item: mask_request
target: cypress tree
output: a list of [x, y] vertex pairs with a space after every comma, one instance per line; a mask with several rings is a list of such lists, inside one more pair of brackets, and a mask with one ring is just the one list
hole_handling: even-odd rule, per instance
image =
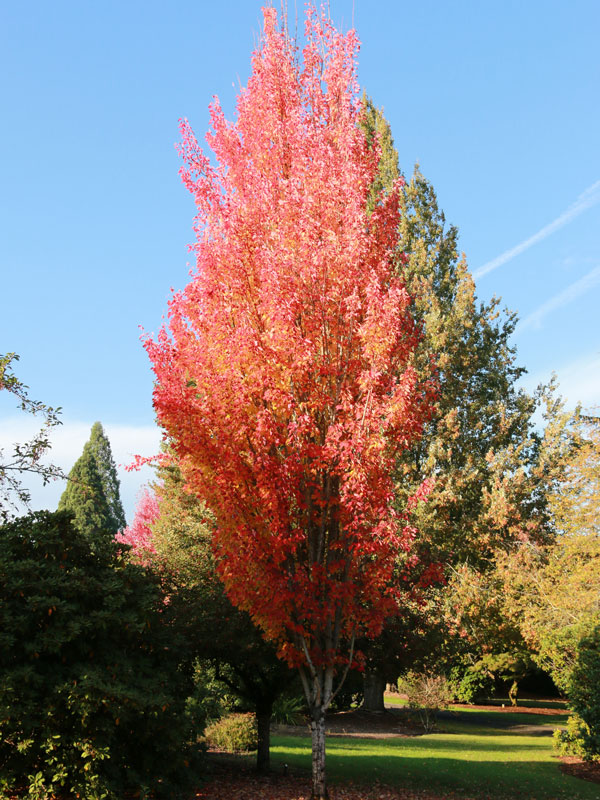
[[113, 457], [109, 441], [100, 422], [95, 422], [92, 427], [89, 445], [95, 460], [104, 493], [110, 512], [110, 528], [116, 532], [126, 527], [126, 521], [120, 497], [120, 483], [117, 476], [116, 466]]
[[66, 510], [72, 512], [75, 526], [79, 531], [92, 539], [105, 538], [112, 540], [117, 532], [126, 525], [119, 492], [119, 483], [109, 442], [100, 423], [96, 422], [92, 428], [90, 439], [85, 445], [82, 454], [69, 473], [67, 486], [59, 501], [58, 510]]
[[[538, 453], [539, 437], [535, 434], [532, 419], [540, 400], [516, 386], [525, 369], [516, 364], [516, 348], [509, 342], [517, 322], [517, 314], [500, 308], [499, 298], [483, 304], [477, 301], [475, 285], [464, 258], [458, 255], [458, 229], [447, 225], [432, 186], [416, 167], [413, 175], [403, 188], [398, 266], [413, 297], [413, 311], [422, 326], [423, 337], [415, 356], [415, 366], [424, 380], [435, 367], [440, 382], [437, 409], [424, 436], [414, 448], [407, 450], [398, 466], [397, 487], [400, 497], [411, 494], [424, 478], [435, 478], [435, 485], [428, 502], [417, 510], [418, 527], [441, 562], [466, 558], [483, 566], [493, 560], [495, 550], [518, 536], [526, 522], [543, 534], [545, 516], [541, 497], [526, 479]], [[381, 150], [379, 182], [385, 189], [400, 172], [389, 124], [369, 99], [363, 123], [368, 140], [378, 135]], [[505, 504], [499, 503], [498, 491], [504, 493]]]

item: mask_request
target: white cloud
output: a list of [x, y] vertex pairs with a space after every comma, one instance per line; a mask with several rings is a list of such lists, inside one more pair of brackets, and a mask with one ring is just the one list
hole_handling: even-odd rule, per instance
[[585, 407], [600, 406], [600, 353], [595, 353], [565, 365], [556, 370], [559, 382], [560, 392], [569, 402], [569, 406], [573, 406], [579, 402]]
[[[128, 472], [123, 468], [132, 462], [134, 455], [151, 456], [159, 452], [161, 433], [157, 426], [131, 426], [115, 424], [103, 425], [110, 442], [119, 477], [121, 497], [128, 522], [132, 519], [138, 493], [143, 485], [153, 478], [154, 473], [149, 466], [134, 472]], [[51, 439], [52, 447], [45, 460], [61, 467], [67, 474], [81, 454], [85, 443], [89, 437], [93, 422], [63, 421], [63, 424], [52, 430]], [[0, 449], [9, 454], [14, 443], [23, 443], [32, 437], [40, 428], [41, 423], [39, 419], [23, 415], [0, 418]], [[55, 509], [64, 489], [65, 481], [54, 481], [43, 487], [41, 480], [35, 476], [24, 474], [22, 484], [31, 491], [32, 509]]]
[[569, 208], [553, 221], [544, 227], [535, 234], [485, 264], [473, 272], [473, 277], [477, 279], [503, 265], [535, 244], [543, 240], [559, 229], [573, 220], [586, 210], [600, 202], [600, 180], [596, 182], [586, 189]]
[[519, 324], [516, 333], [518, 334], [527, 328], [533, 326], [539, 329], [542, 319], [550, 313], [566, 305], [596, 285], [600, 283], [600, 266], [598, 266], [583, 277], [570, 285], [564, 290], [552, 298], [526, 317]]
[[577, 403], [581, 403], [584, 408], [600, 407], [600, 352], [591, 352], [551, 370], [525, 376], [522, 382], [527, 390], [532, 391], [538, 384], [548, 382], [552, 372], [555, 372], [558, 379], [558, 392], [567, 402], [568, 408], [574, 408]]

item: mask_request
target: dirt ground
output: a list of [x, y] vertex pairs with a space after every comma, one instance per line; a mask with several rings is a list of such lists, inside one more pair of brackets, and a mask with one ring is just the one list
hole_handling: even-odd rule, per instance
[[[327, 735], [354, 736], [364, 738], [385, 738], [420, 735], [423, 731], [412, 724], [406, 711], [401, 708], [389, 708], [383, 713], [373, 713], [356, 710], [344, 712], [331, 713], [327, 715], [326, 726]], [[310, 736], [309, 726], [292, 726], [274, 725], [273, 733], [303, 735]]]
[[[249, 773], [245, 775], [226, 775], [206, 784], [194, 796], [194, 800], [310, 800], [310, 782], [307, 776], [287, 776], [277, 775], [262, 777]], [[443, 796], [434, 793], [410, 792], [378, 784], [367, 789], [349, 784], [342, 786], [334, 786], [329, 788], [330, 800], [487, 800], [481, 797], [467, 797], [445, 792]]]

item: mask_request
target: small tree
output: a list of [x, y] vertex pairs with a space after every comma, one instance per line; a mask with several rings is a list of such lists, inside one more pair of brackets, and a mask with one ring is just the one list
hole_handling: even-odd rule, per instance
[[398, 680], [398, 689], [407, 696], [409, 707], [417, 716], [426, 733], [430, 732], [435, 728], [439, 711], [444, 710], [449, 706], [452, 700], [452, 693], [445, 676], [432, 673], [418, 673], [410, 671]]
[[298, 665], [310, 711], [313, 742], [313, 797], [325, 797], [325, 712], [353, 659], [354, 640], [359, 633], [377, 633], [394, 605], [391, 578], [398, 550], [410, 549], [416, 533], [393, 505], [392, 469], [398, 452], [410, 446], [420, 434], [431, 404], [432, 383], [418, 383], [412, 357], [420, 334], [411, 317], [411, 300], [393, 265], [399, 219], [397, 187], [379, 198], [371, 215], [366, 208], [378, 161], [358, 125], [361, 112], [355, 77], [356, 35], [342, 35], [309, 8], [302, 65], [286, 32], [277, 28], [277, 12], [266, 8], [263, 42], [253, 58], [250, 82], [239, 98], [237, 122], [227, 123], [217, 102], [213, 103], [211, 143], [220, 166], [213, 170], [186, 121], [182, 126], [183, 177], [197, 203], [197, 270], [187, 288], [171, 300], [169, 329], [146, 343], [156, 376], [154, 402], [159, 420], [169, 434], [188, 484], [215, 514], [218, 567], [232, 601], [252, 616], [290, 664]]

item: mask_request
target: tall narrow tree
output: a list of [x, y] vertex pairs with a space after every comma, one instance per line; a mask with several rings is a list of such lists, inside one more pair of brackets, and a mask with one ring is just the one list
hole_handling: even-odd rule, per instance
[[189, 286], [170, 301], [169, 327], [146, 344], [156, 376], [154, 402], [159, 420], [167, 431], [188, 484], [210, 507], [217, 519], [215, 539], [220, 572], [232, 601], [249, 612], [289, 663], [298, 665], [311, 714], [313, 745], [313, 798], [326, 798], [324, 715], [351, 660], [355, 636], [379, 632], [385, 615], [394, 606], [391, 576], [398, 550], [411, 548], [416, 533], [395, 506], [391, 472], [398, 453], [414, 443], [428, 414], [434, 386], [419, 381], [411, 361], [420, 335], [411, 315], [411, 300], [392, 262], [399, 227], [398, 184], [379, 198], [369, 216], [367, 204], [378, 161], [358, 124], [361, 111], [355, 76], [356, 34], [338, 34], [328, 20], [308, 9], [302, 61], [284, 29], [278, 29], [275, 9], [265, 9], [262, 45], [253, 57], [249, 86], [239, 95], [237, 121], [227, 122], [216, 100], [211, 109], [212, 131], [208, 138], [219, 165], [213, 169], [186, 121], [182, 125], [183, 179], [197, 201], [197, 268]]
[[95, 459], [105, 497], [110, 511], [111, 521], [111, 529], [122, 530], [126, 525], [126, 520], [120, 496], [120, 486], [109, 440], [100, 422], [95, 422], [92, 427], [89, 442], [90, 449]]
[[111, 540], [117, 532], [125, 527], [125, 519], [119, 492], [119, 483], [109, 441], [104, 432], [101, 424], [97, 421], [92, 428], [90, 438], [84, 447], [83, 452], [69, 473], [67, 486], [59, 501], [58, 510], [68, 510], [74, 515], [76, 527], [82, 532], [97, 539], [105, 536]]
[[[516, 351], [510, 340], [516, 324], [516, 314], [502, 310], [498, 298], [484, 304], [477, 301], [474, 282], [464, 257], [458, 255], [458, 228], [447, 225], [433, 188], [416, 167], [411, 179], [402, 186], [397, 263], [413, 299], [414, 314], [422, 325], [423, 335], [415, 354], [414, 365], [421, 380], [431, 374], [433, 364], [438, 371], [440, 388], [436, 409], [420, 441], [399, 456], [396, 473], [396, 490], [401, 507], [423, 479], [436, 477], [427, 503], [416, 509], [416, 525], [421, 533], [422, 558], [455, 565], [467, 559], [472, 566], [486, 570], [493, 565], [495, 551], [523, 537], [543, 535], [545, 528], [544, 501], [535, 469], [539, 442], [532, 422], [539, 400], [518, 388], [518, 380], [525, 370], [516, 363]], [[381, 191], [391, 191], [400, 170], [389, 123], [369, 99], [362, 123], [368, 142], [380, 145], [379, 167], [371, 188], [370, 207]], [[383, 654], [372, 648], [367, 660], [366, 693], [374, 710], [382, 709], [384, 683], [397, 677], [386, 669], [397, 670], [400, 659], [391, 659], [388, 647]], [[401, 647], [402, 637], [395, 637]]]

